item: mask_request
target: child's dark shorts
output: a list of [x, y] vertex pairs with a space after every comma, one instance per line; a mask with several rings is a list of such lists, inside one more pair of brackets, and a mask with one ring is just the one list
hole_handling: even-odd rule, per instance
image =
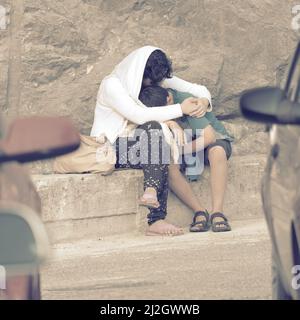
[[204, 163], [205, 165], [209, 165], [208, 153], [210, 149], [216, 146], [219, 146], [223, 148], [226, 154], [227, 160], [229, 159], [232, 153], [231, 141], [224, 139], [217, 139], [215, 143], [210, 144], [207, 148], [204, 149]]

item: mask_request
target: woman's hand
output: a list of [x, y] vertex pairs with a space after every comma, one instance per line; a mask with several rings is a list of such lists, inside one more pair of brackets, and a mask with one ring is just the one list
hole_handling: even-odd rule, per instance
[[198, 109], [199, 111], [198, 103], [198, 99], [196, 98], [191, 97], [184, 100], [181, 104], [182, 113], [187, 115], [191, 115], [193, 113], [197, 112]]
[[193, 112], [190, 116], [200, 118], [204, 116], [205, 116], [206, 113], [209, 106], [209, 102], [208, 99], [204, 98], [198, 98], [197, 100], [197, 104], [199, 108], [197, 111]]
[[185, 135], [184, 131], [180, 125], [175, 121], [170, 120], [172, 121], [167, 121], [166, 123], [169, 128], [172, 132], [174, 136], [174, 138], [178, 146], [181, 146], [185, 144]]
[[209, 103], [208, 99], [204, 98], [186, 98], [181, 105], [182, 111], [183, 113], [193, 117], [195, 117], [199, 118], [205, 116], [206, 113], [209, 105]]

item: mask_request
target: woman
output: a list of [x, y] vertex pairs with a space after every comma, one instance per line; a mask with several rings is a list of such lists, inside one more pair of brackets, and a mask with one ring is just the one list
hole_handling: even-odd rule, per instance
[[[162, 156], [166, 143], [160, 134], [162, 127], [161, 123], [180, 117], [184, 114], [196, 117], [202, 117], [211, 106], [211, 95], [205, 87], [187, 82], [172, 75], [172, 66], [164, 52], [158, 48], [150, 46], [145, 46], [134, 51], [118, 64], [110, 75], [104, 78], [99, 89], [91, 136], [105, 135], [111, 143], [115, 143], [117, 156], [116, 168], [135, 168], [142, 169], [144, 173], [144, 187], [145, 191], [140, 203], [149, 207], [148, 222], [149, 226], [147, 235], [179, 235], [183, 233], [182, 229], [165, 221], [167, 205], [169, 165], [162, 161]], [[141, 89], [152, 84], [158, 84], [189, 93], [200, 98], [205, 98], [205, 103], [198, 104], [196, 99], [190, 98], [179, 104], [147, 109], [138, 99]], [[154, 165], [150, 161], [136, 161], [139, 157], [139, 149], [146, 144], [148, 148], [148, 160], [155, 154], [158, 160]], [[159, 148], [152, 149], [155, 140], [159, 141]], [[129, 142], [128, 137], [133, 137]]]

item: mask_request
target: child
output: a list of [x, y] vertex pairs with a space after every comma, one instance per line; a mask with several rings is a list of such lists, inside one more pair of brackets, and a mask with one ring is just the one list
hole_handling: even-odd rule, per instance
[[[189, 153], [201, 151], [199, 145], [204, 149], [204, 164], [210, 165], [211, 171], [212, 208], [212, 213], [210, 218], [207, 210], [193, 210], [196, 212], [190, 230], [192, 232], [196, 232], [207, 231], [211, 223], [213, 232], [222, 232], [231, 230], [228, 220], [223, 213], [223, 206], [225, 191], [227, 183], [227, 161], [231, 155], [231, 144], [233, 137], [228, 133], [223, 125], [215, 116], [212, 112], [208, 112], [201, 118], [195, 118], [187, 116], [180, 118], [177, 122], [185, 129], [191, 129], [195, 135], [197, 129], [203, 129], [203, 137], [197, 138], [184, 146], [184, 151]], [[149, 107], [153, 107], [176, 103], [180, 103], [189, 97], [193, 97], [191, 94], [163, 88], [156, 85], [147, 87], [140, 93], [139, 99], [145, 105]], [[204, 144], [197, 144], [197, 139], [204, 139]], [[186, 199], [186, 196], [179, 191], [181, 199]], [[190, 207], [196, 207], [187, 203]]]

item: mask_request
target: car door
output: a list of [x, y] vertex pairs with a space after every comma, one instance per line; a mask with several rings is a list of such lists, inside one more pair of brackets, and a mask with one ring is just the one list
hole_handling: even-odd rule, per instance
[[[265, 194], [268, 198], [267, 202], [271, 210], [267, 215], [273, 240], [274, 249], [277, 259], [281, 276], [287, 291], [294, 295], [291, 285], [293, 276], [292, 272], [292, 268], [297, 262], [298, 253], [297, 255], [299, 235], [299, 213], [300, 203], [299, 199], [300, 193], [299, 187], [300, 181], [300, 130], [299, 126], [285, 125], [272, 125], [270, 132], [270, 139], [271, 149], [269, 161], [268, 180], [268, 190]], [[291, 67], [292, 72], [289, 76], [286, 87], [286, 93], [289, 100], [300, 102], [300, 96], [299, 92], [300, 84], [299, 80], [300, 74], [300, 55], [298, 49]], [[294, 107], [300, 107], [296, 103]]]

